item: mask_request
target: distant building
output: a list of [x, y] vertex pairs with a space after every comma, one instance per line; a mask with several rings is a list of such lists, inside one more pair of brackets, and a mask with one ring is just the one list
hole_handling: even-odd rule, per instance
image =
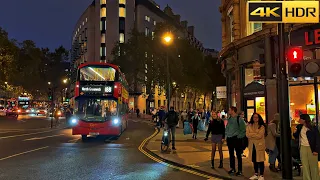
[[[188, 26], [188, 21], [181, 21], [180, 15], [174, 14], [172, 10], [168, 5], [162, 11], [159, 5], [152, 0], [94, 0], [80, 17], [74, 29], [72, 36], [72, 40], [71, 59], [72, 63], [71, 72], [71, 76], [75, 78], [75, 70], [79, 64], [91, 61], [109, 62], [113, 60], [112, 53], [116, 43], [125, 43], [129, 38], [130, 33], [133, 28], [136, 28], [139, 32], [143, 33], [147, 36], [154, 36], [154, 33], [157, 23], [162, 22], [167, 22], [173, 25], [178, 30], [180, 38], [187, 38], [192, 45], [205, 52], [205, 49], [202, 44], [194, 35], [194, 26]], [[154, 92], [147, 92], [145, 87], [140, 91], [143, 93], [133, 105], [131, 104], [130, 108], [140, 107], [141, 110], [146, 110], [152, 107], [157, 108], [166, 104], [163, 87], [157, 87], [151, 90]], [[147, 95], [145, 94], [155, 94], [150, 103], [146, 103]], [[171, 102], [174, 104], [179, 104], [179, 110], [187, 107], [186, 105], [179, 102]], [[146, 73], [148, 70], [148, 64], [146, 64]], [[192, 104], [192, 100], [186, 104]]]

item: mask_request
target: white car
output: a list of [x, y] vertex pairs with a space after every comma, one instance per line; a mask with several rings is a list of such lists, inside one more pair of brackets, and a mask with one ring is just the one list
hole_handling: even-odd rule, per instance
[[6, 116], [6, 109], [4, 107], [0, 107], [0, 116]]

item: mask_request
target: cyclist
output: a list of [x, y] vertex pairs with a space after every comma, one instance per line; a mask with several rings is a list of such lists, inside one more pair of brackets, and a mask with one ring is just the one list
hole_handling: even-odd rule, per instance
[[179, 118], [178, 114], [174, 111], [174, 107], [170, 107], [170, 109], [168, 113], [166, 115], [164, 119], [167, 125], [168, 130], [171, 132], [169, 135], [171, 134], [172, 138], [171, 137], [172, 143], [172, 150], [176, 150], [175, 145], [175, 132], [177, 124], [178, 124]]

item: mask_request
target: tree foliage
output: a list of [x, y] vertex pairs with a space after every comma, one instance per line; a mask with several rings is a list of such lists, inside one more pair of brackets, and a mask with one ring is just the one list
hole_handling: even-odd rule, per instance
[[68, 59], [68, 52], [65, 48], [61, 46], [51, 52], [48, 48], [40, 48], [31, 40], [26, 40], [20, 43], [13, 39], [10, 39], [7, 32], [0, 28], [0, 84], [2, 88], [8, 90], [8, 87], [3, 85], [7, 82], [10, 86], [9, 90], [16, 95], [16, 92], [25, 91], [31, 94], [36, 98], [42, 98], [39, 96], [46, 96], [48, 89], [48, 81], [52, 82], [60, 86], [63, 77], [64, 79], [67, 74], [63, 65]]
[[[195, 94], [205, 94], [214, 91], [216, 86], [225, 85], [225, 80], [220, 71], [220, 67], [217, 63], [217, 58], [210, 55], [205, 55], [202, 51], [190, 44], [189, 40], [185, 39], [183, 32], [166, 23], [158, 23], [153, 38], [151, 35], [146, 37], [144, 33], [139, 33], [134, 29], [127, 43], [119, 44], [115, 47], [113, 53], [114, 57], [114, 63], [120, 65], [123, 72], [125, 73], [129, 83], [133, 82], [140, 83], [144, 82], [144, 78], [139, 80], [138, 75], [142, 75], [145, 76], [145, 64], [149, 65], [148, 66], [146, 73], [147, 80], [146, 85], [153, 85], [157, 84], [161, 85], [165, 85], [167, 76], [167, 57], [169, 64], [170, 83], [176, 82], [175, 88], [181, 92], [191, 91]], [[165, 45], [163, 42], [163, 35], [170, 30], [170, 34], [173, 38], [173, 43]], [[121, 49], [120, 54], [119, 53], [119, 48]]]

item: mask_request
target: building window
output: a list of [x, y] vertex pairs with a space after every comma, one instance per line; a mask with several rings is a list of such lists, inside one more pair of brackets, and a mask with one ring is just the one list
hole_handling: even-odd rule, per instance
[[82, 25], [80, 25], [80, 30], [82, 27]]
[[156, 21], [154, 19], [154, 26], [156, 26]]
[[145, 68], [148, 69], [148, 65], [146, 64], [145, 63]]
[[229, 8], [229, 9], [227, 13], [229, 24], [230, 39], [230, 40], [232, 43], [234, 39], [233, 32], [233, 20], [234, 22], [233, 13], [233, 7]]
[[106, 56], [106, 47], [100, 47], [100, 56], [102, 57]]
[[101, 22], [100, 20], [100, 30], [102, 31], [106, 31], [106, 21], [102, 20]]
[[88, 18], [86, 18], [86, 23], [88, 20]]
[[149, 16], [145, 16], [145, 20], [149, 22], [150, 22], [150, 17]]
[[82, 25], [84, 25], [84, 21], [83, 20]]
[[104, 33], [102, 34], [101, 35], [101, 43], [105, 43], [106, 37]]
[[247, 25], [247, 34], [248, 36], [254, 33], [262, 30], [262, 23], [254, 23], [248, 22]]
[[125, 20], [124, 19], [120, 19], [119, 22], [119, 31], [122, 32], [120, 31], [124, 32], [125, 30]]
[[87, 28], [85, 28], [85, 38], [89, 37], [88, 36], [87, 32]]
[[145, 53], [145, 57], [147, 58], [148, 57], [148, 53], [146, 51]]
[[126, 9], [123, 7], [119, 7], [119, 17], [126, 17]]
[[124, 4], [125, 5], [126, 4], [126, 0], [119, 0], [119, 4]]
[[101, 12], [100, 17], [106, 17], [106, 12], [107, 14], [106, 9], [106, 7], [102, 7], [100, 12], [100, 14]]
[[149, 28], [146, 27], [145, 30], [145, 36], [149, 36], [150, 31]]
[[154, 38], [155, 32], [152, 32], [152, 41]]
[[124, 43], [125, 41], [125, 37], [124, 33], [120, 33], [119, 43], [120, 41], [120, 43]]
[[100, 3], [101, 5], [106, 4], [106, 0], [100, 0]]

